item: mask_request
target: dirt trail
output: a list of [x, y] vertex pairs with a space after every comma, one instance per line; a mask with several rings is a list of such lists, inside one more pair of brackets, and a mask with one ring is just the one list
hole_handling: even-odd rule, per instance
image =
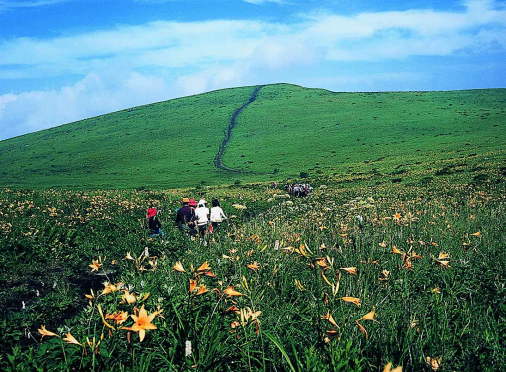
[[249, 100], [240, 107], [234, 111], [230, 119], [229, 124], [225, 133], [225, 136], [214, 159], [214, 164], [216, 168], [231, 172], [238, 173], [253, 173], [251, 172], [239, 169], [235, 169], [227, 166], [223, 163], [223, 156], [227, 146], [231, 138], [233, 128], [237, 125], [237, 118], [246, 107], [255, 101], [259, 92], [263, 85], [260, 85], [255, 88], [250, 97]]

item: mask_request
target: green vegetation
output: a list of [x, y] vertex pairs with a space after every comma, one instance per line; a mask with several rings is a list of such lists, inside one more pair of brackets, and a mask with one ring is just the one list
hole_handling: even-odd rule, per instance
[[364, 93], [335, 93], [318, 89], [309, 89], [287, 84], [262, 86], [256, 101], [249, 105], [239, 116], [223, 159], [226, 166], [247, 171], [241, 174], [216, 170], [213, 162], [233, 112], [248, 100], [255, 87], [228, 89], [135, 108], [82, 121], [0, 142], [0, 185], [12, 187], [78, 187], [123, 188], [147, 186], [161, 188], [232, 183], [236, 181], [253, 182], [297, 177], [303, 172], [310, 175], [344, 175], [367, 172], [386, 173], [422, 170], [446, 161], [469, 157], [479, 157], [476, 163], [486, 160], [481, 158], [504, 158], [506, 104], [506, 89], [436, 92]]
[[240, 117], [231, 145], [225, 155], [224, 162], [230, 166], [263, 173], [278, 168], [281, 174], [296, 176], [301, 171], [312, 173], [332, 173], [343, 174], [366, 171], [393, 172], [401, 168], [418, 169], [425, 168], [435, 161], [457, 158], [476, 153], [496, 152], [504, 156], [504, 145], [506, 138], [506, 89], [438, 92], [358, 93], [335, 93], [323, 90], [309, 89], [287, 85], [275, 85], [263, 87], [257, 99]]
[[105, 188], [155, 186], [176, 186], [203, 183], [218, 183], [221, 175], [213, 170], [213, 158], [222, 140], [227, 122], [231, 112], [248, 100], [252, 88], [247, 87], [209, 93], [130, 109], [34, 133], [0, 142], [0, 156], [2, 167], [0, 174], [2, 185], [25, 187], [42, 187], [63, 186], [84, 187], [99, 186]]
[[[20, 191], [5, 189], [0, 193], [1, 262], [1, 344], [0, 369], [8, 371], [71, 369], [130, 370], [299, 370], [321, 371], [378, 370], [390, 361], [409, 370], [429, 369], [427, 360], [440, 364], [442, 370], [501, 370], [506, 361], [503, 332], [506, 308], [504, 304], [505, 260], [503, 223], [505, 215], [504, 169], [492, 163], [481, 169], [449, 167], [450, 172], [401, 183], [392, 183], [388, 175], [379, 181], [366, 175], [327, 179], [306, 199], [287, 199], [283, 191], [260, 184], [164, 191]], [[188, 195], [220, 198], [228, 216], [236, 216], [204, 246], [177, 231], [171, 222], [179, 197]], [[142, 225], [147, 206], [161, 207], [166, 237], [149, 239]], [[137, 332], [121, 328], [132, 326], [136, 306], [150, 314], [164, 309], [152, 320], [157, 329], [148, 330], [142, 343]], [[43, 325], [58, 336], [41, 337], [37, 330]], [[125, 303], [125, 291], [137, 297], [134, 304]], [[244, 296], [227, 296], [229, 286]], [[179, 260], [185, 273], [173, 269]], [[92, 273], [92, 260], [102, 266]], [[185, 356], [188, 341], [191, 345], [191, 355]], [[68, 332], [82, 345], [72, 344]], [[234, 209], [233, 204], [243, 204], [247, 209]], [[322, 180], [308, 178], [314, 185]], [[209, 268], [197, 269], [207, 261]]]
[[[241, 174], [214, 169], [213, 162], [233, 112], [251, 98], [254, 87], [231, 89], [131, 109], [0, 142], [1, 178], [0, 214], [0, 369], [7, 371], [58, 370], [171, 370], [223, 371], [230, 370], [349, 371], [380, 370], [390, 362], [407, 370], [490, 371], [503, 370], [506, 363], [504, 343], [506, 259], [504, 225], [506, 209], [504, 130], [506, 93], [504, 89], [449, 92], [372, 93], [338, 93], [281, 84], [262, 87], [256, 100], [241, 111], [223, 158], [225, 166], [244, 170]], [[172, 222], [181, 197], [218, 198], [230, 219], [204, 243], [179, 232]], [[279, 187], [270, 186], [272, 180], [310, 182], [316, 189], [308, 198], [292, 198]], [[145, 228], [146, 207], [159, 207], [165, 236], [150, 239]]]

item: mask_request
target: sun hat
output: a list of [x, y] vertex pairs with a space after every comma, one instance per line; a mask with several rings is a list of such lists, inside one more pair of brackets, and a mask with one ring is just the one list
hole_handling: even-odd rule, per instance
[[203, 204], [202, 205], [208, 204], [207, 203], [205, 199], [200, 199], [198, 203], [199, 205]]
[[182, 198], [182, 203], [189, 203], [190, 201], [190, 199], [188, 198]]
[[189, 200], [189, 205], [193, 207], [197, 206], [197, 203], [195, 199], [191, 198]]

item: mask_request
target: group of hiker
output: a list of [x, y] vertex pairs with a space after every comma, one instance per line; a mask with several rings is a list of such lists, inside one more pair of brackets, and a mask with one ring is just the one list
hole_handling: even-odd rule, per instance
[[[212, 233], [218, 229], [220, 225], [227, 217], [221, 207], [218, 199], [212, 199], [211, 208], [207, 208], [207, 201], [201, 198], [198, 202], [192, 198], [183, 198], [181, 201], [182, 205], [176, 213], [175, 223], [180, 231], [187, 233], [192, 237], [198, 235], [203, 239], [207, 233]], [[163, 236], [163, 232], [161, 223], [158, 217], [158, 210], [155, 208], [148, 208], [146, 216], [147, 228], [148, 228], [150, 237]]]
[[302, 184], [286, 184], [285, 187], [285, 191], [286, 191], [291, 195], [295, 196], [296, 197], [305, 197], [309, 195], [313, 190], [313, 188], [310, 184], [304, 183], [300, 183]]

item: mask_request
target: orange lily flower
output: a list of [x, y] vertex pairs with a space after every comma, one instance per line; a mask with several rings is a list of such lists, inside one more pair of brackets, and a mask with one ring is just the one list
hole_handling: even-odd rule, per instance
[[234, 286], [229, 286], [224, 290], [224, 294], [228, 295], [229, 297], [238, 296], [243, 296], [243, 294], [237, 291], [232, 287]]
[[181, 262], [179, 260], [178, 263], [177, 261], [173, 267], [174, 270], [180, 272], [185, 272], [185, 270]]
[[38, 330], [39, 334], [43, 335], [42, 336], [42, 337], [47, 336], [59, 336], [56, 333], [49, 331], [46, 329], [45, 325], [42, 325]]
[[136, 314], [132, 314], [131, 317], [134, 321], [134, 324], [130, 327], [122, 327], [122, 329], [133, 331], [139, 333], [141, 343], [145, 337], [146, 330], [152, 330], [157, 329], [156, 325], [152, 324], [153, 319], [158, 315], [159, 315], [160, 311], [157, 311], [149, 315], [148, 314], [143, 305], [139, 312], [136, 308]]
[[99, 272], [98, 271], [102, 265], [99, 261], [100, 260], [92, 260], [92, 264], [89, 265], [89, 268], [90, 266], [92, 272], [95, 271]]
[[105, 315], [105, 319], [115, 320], [116, 324], [121, 324], [125, 322], [128, 318], [128, 313], [125, 311], [119, 311], [114, 313]]
[[75, 344], [81, 346], [83, 345], [77, 341], [73, 335], [69, 332], [69, 334], [68, 332], [62, 340], [70, 344]]
[[254, 271], [257, 271], [260, 267], [260, 266], [256, 261], [252, 263], [247, 265], [248, 268]]
[[356, 267], [342, 267], [344, 268], [340, 268], [340, 269], [345, 271], [352, 275], [357, 275], [358, 270], [357, 269]]
[[361, 305], [361, 300], [359, 298], [351, 297], [342, 297], [341, 299], [346, 302], [349, 302], [354, 304], [360, 307]]

